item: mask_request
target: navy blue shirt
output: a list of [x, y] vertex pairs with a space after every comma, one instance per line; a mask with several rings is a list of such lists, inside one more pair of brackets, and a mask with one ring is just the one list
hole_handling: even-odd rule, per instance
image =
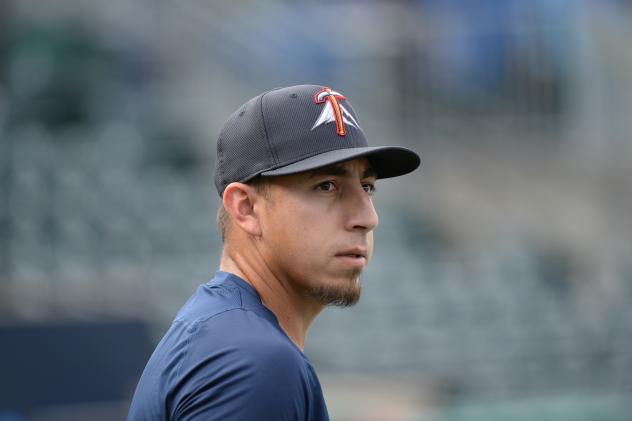
[[255, 289], [241, 278], [229, 273], [218, 271], [208, 283], [201, 285], [180, 311], [150, 358], [137, 386], [128, 416], [128, 421], [147, 420], [203, 420], [242, 421], [257, 420], [328, 421], [328, 415], [318, 378], [308, 359], [285, 334], [273, 313], [263, 306]]

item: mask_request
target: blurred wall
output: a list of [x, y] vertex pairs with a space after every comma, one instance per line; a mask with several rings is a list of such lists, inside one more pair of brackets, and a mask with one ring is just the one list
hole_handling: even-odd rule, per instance
[[[411, 176], [379, 183], [376, 201], [381, 221], [376, 233], [376, 255], [365, 276], [362, 302], [353, 309], [325, 311], [314, 324], [306, 351], [322, 374], [333, 419], [384, 419], [529, 419], [535, 411], [570, 420], [582, 413], [601, 419], [620, 419], [630, 412], [632, 353], [632, 223], [632, 95], [631, 4], [625, 1], [509, 0], [325, 1], [111, 1], [105, 2], [20, 0], [0, 2], [0, 313], [6, 328], [111, 321], [141, 323], [155, 342], [188, 296], [215, 271], [221, 246], [214, 223], [219, 200], [212, 184], [216, 136], [223, 122], [237, 106], [267, 88], [300, 83], [325, 83], [352, 99], [371, 144], [401, 144], [421, 152], [422, 168]], [[66, 415], [41, 408], [34, 399], [30, 408], [0, 408], [36, 419], [70, 418]], [[99, 402], [130, 397], [123, 385], [118, 397], [88, 398], [108, 418]]]

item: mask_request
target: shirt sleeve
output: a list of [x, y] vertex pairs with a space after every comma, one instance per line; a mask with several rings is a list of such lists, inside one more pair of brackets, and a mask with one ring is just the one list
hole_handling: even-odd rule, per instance
[[[227, 323], [220, 324], [227, 329], [216, 329], [217, 323], [210, 326], [202, 325], [189, 345], [188, 353], [178, 371], [178, 381], [173, 390], [172, 419], [180, 421], [211, 421], [215, 420], [230, 421], [265, 420], [294, 421], [310, 419], [309, 412], [311, 397], [311, 379], [300, 354], [287, 339], [280, 337], [278, 332], [271, 332], [269, 322], [261, 320], [256, 315], [240, 311], [222, 315]], [[232, 331], [230, 321], [235, 317], [239, 318], [239, 329]], [[213, 343], [212, 347], [205, 346], [209, 341]]]

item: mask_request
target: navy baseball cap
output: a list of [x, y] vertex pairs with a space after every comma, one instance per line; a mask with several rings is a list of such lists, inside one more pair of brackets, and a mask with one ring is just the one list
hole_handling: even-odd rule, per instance
[[217, 144], [217, 163], [215, 171], [215, 184], [220, 197], [230, 182], [247, 182], [258, 176], [276, 176], [294, 174], [361, 157], [366, 157], [379, 178], [395, 177], [412, 172], [420, 165], [420, 156], [410, 149], [394, 146], [369, 147], [352, 106], [345, 96], [327, 87], [318, 85], [299, 85], [267, 91], [248, 101], [229, 117], [221, 130]]

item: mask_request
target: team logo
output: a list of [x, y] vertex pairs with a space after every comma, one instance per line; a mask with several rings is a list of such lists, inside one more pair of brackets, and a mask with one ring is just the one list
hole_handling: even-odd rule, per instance
[[339, 136], [346, 136], [346, 129], [345, 124], [353, 126], [359, 129], [359, 125], [352, 115], [339, 101], [347, 99], [343, 95], [326, 87], [325, 87], [314, 95], [314, 102], [317, 104], [325, 104], [325, 105], [311, 130], [324, 124], [334, 122], [336, 126], [336, 131]]

